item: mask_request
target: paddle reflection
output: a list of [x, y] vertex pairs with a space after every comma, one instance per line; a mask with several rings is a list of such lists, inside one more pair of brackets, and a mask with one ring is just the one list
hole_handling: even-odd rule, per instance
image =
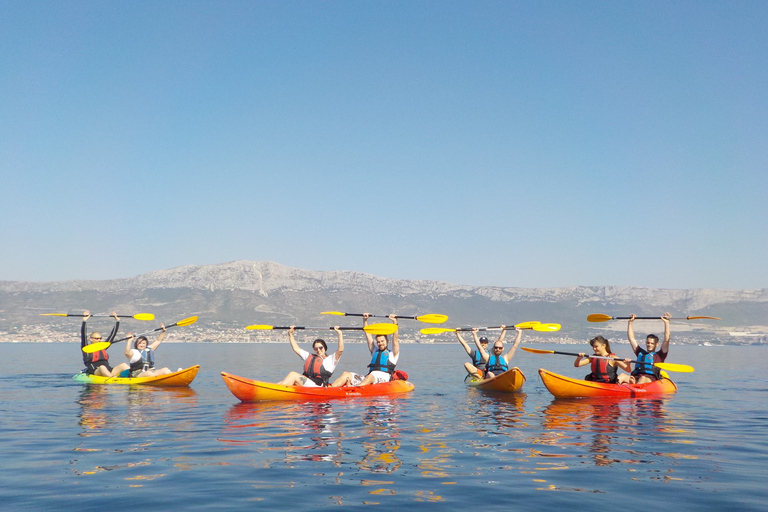
[[[225, 435], [218, 440], [231, 445], [253, 444], [266, 451], [285, 450], [285, 462], [308, 461], [329, 461], [336, 462], [343, 456], [341, 442], [343, 435], [338, 426], [340, 420], [331, 403], [325, 402], [308, 401], [306, 402], [275, 402], [243, 403], [237, 404], [230, 409], [225, 418]], [[305, 442], [308, 435], [311, 443]]]
[[397, 456], [397, 452], [401, 447], [400, 432], [400, 418], [399, 409], [401, 400], [382, 397], [367, 400], [362, 419], [368, 438], [361, 439], [361, 448], [365, 451], [362, 460], [356, 464], [360, 469], [375, 473], [395, 473], [403, 464]]

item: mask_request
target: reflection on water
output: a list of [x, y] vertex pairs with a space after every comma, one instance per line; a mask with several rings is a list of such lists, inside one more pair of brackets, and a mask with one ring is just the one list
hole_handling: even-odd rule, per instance
[[[590, 459], [595, 466], [609, 466], [613, 464], [642, 464], [660, 458], [678, 459], [685, 456], [675, 453], [649, 452], [644, 446], [661, 442], [686, 443], [686, 431], [675, 427], [681, 419], [671, 420], [665, 408], [665, 399], [642, 399], [630, 400], [614, 398], [555, 400], [543, 409], [541, 433], [534, 442], [560, 450], [536, 452], [537, 457], [575, 458], [579, 460]], [[557, 469], [568, 469], [568, 465], [561, 461]], [[673, 471], [668, 466], [667, 471]]]
[[219, 441], [229, 445], [251, 445], [261, 452], [284, 452], [284, 457], [268, 460], [267, 465], [282, 462], [290, 465], [299, 461], [330, 462], [339, 467], [344, 463], [353, 462], [360, 469], [373, 473], [392, 473], [398, 470], [402, 464], [396, 454], [400, 447], [400, 410], [403, 400], [381, 397], [377, 398], [360, 398], [355, 400], [323, 402], [318, 401], [242, 403], [231, 406], [225, 418], [225, 429]]

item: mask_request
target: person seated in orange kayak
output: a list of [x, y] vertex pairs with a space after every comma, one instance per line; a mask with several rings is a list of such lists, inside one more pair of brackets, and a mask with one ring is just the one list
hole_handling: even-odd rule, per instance
[[86, 337], [87, 325], [87, 319], [91, 317], [89, 309], [83, 313], [83, 320], [81, 328], [81, 351], [86, 368], [85, 373], [89, 375], [94, 375], [106, 377], [115, 377], [120, 375], [122, 371], [126, 370], [130, 367], [126, 363], [121, 363], [114, 368], [109, 365], [107, 351], [103, 350], [91, 353], [82, 352], [83, 347], [92, 343], [112, 342], [117, 334], [119, 327], [119, 318], [114, 310], [111, 315], [115, 318], [115, 325], [105, 341], [99, 332], [93, 331], [87, 339]]
[[295, 326], [291, 326], [288, 333], [292, 350], [304, 360], [304, 370], [302, 374], [292, 371], [278, 384], [286, 386], [326, 387], [336, 367], [344, 349], [343, 335], [338, 325], [333, 328], [338, 336], [338, 348], [333, 354], [327, 354], [327, 343], [321, 339], [315, 339], [312, 344], [315, 354], [311, 354], [299, 347], [294, 336]]
[[628, 382], [640, 384], [651, 382], [660, 379], [660, 373], [658, 368], [652, 365], [655, 363], [664, 362], [668, 356], [669, 346], [671, 336], [670, 327], [670, 322], [671, 314], [668, 312], [660, 318], [664, 323], [664, 339], [660, 348], [658, 348], [659, 340], [658, 336], [651, 334], [647, 335], [646, 340], [646, 349], [640, 348], [638, 343], [635, 338], [633, 323], [636, 317], [635, 313], [631, 315], [628, 321], [627, 333], [628, 339], [637, 358], [635, 368], [632, 372], [632, 377]]
[[[591, 372], [585, 378], [585, 380], [607, 383], [621, 383], [626, 382], [630, 379], [629, 372], [631, 372], [630, 359], [621, 360], [607, 359], [600, 359], [617, 356], [611, 352], [609, 341], [602, 336], [596, 336], [588, 342], [592, 347], [595, 355], [602, 358], [592, 358], [585, 353], [579, 353], [574, 363], [574, 367], [580, 367], [591, 363]], [[619, 375], [616, 368], [621, 368], [628, 373]]]
[[[487, 354], [487, 350], [489, 341], [487, 337], [478, 337], [477, 333], [479, 329], [472, 329], [472, 334], [477, 348], [472, 350], [462, 337], [458, 327], [455, 332], [459, 342], [463, 347], [473, 362], [464, 364], [465, 369], [469, 375], [477, 379], [482, 379], [485, 372], [487, 359], [483, 359], [483, 351]], [[506, 331], [503, 330], [499, 341], [503, 340]]]
[[506, 332], [506, 326], [502, 325], [502, 333], [498, 340], [495, 342], [491, 354], [483, 349], [481, 345], [477, 344], [485, 361], [486, 361], [486, 368], [484, 378], [487, 379], [494, 377], [509, 370], [509, 363], [513, 357], [515, 352], [521, 341], [522, 335], [522, 329], [516, 326], [517, 335], [515, 341], [507, 354], [503, 354], [504, 347], [503, 342]]
[[[387, 335], [376, 335], [375, 340], [371, 334], [364, 330], [369, 350], [373, 356], [369, 366], [369, 372], [364, 378], [360, 375], [353, 372], [345, 372], [331, 384], [332, 387], [349, 386], [362, 386], [389, 382], [392, 378], [399, 356], [399, 339], [397, 330], [392, 336], [392, 347], [390, 351]], [[363, 326], [368, 326], [369, 313], [363, 313]], [[396, 315], [392, 314], [388, 316], [396, 326], [398, 323]]]
[[128, 376], [132, 378], [152, 377], [172, 373], [169, 368], [155, 369], [154, 363], [155, 361], [154, 354], [156, 350], [163, 341], [166, 334], [166, 329], [162, 323], [161, 326], [162, 332], [152, 344], [148, 344], [148, 339], [144, 336], [140, 336], [134, 340], [133, 334], [129, 332], [124, 353], [130, 362], [130, 371]]

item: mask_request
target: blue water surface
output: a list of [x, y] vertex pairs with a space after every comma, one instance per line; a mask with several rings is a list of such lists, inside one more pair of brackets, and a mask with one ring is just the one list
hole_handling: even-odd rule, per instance
[[[672, 346], [668, 362], [693, 365], [697, 372], [671, 375], [680, 387], [676, 396], [635, 400], [554, 400], [536, 374], [539, 367], [581, 378], [586, 370], [573, 368], [571, 357], [518, 352], [513, 362], [528, 376], [522, 393], [505, 396], [485, 393], [463, 385], [464, 352], [458, 344], [403, 345], [399, 367], [408, 372], [417, 389], [407, 396], [314, 402], [242, 404], [230, 394], [219, 375], [222, 370], [253, 379], [276, 381], [302, 364], [286, 344], [164, 344], [158, 354], [159, 364], [174, 367], [202, 366], [191, 387], [175, 389], [76, 384], [70, 377], [81, 369], [78, 343], [0, 343], [0, 502], [6, 510], [226, 510], [264, 507], [273, 510], [318, 510], [342, 507], [396, 507], [403, 510], [442, 509], [476, 506], [489, 510], [553, 510], [565, 507], [628, 507], [651, 500], [670, 510], [718, 510], [725, 506], [740, 510], [764, 510], [768, 494], [768, 387], [764, 370], [768, 347]], [[348, 344], [338, 370], [363, 371], [369, 357], [364, 344]], [[112, 348], [112, 358], [119, 359], [122, 351]], [[617, 353], [630, 351], [619, 344]], [[563, 346], [535, 346], [562, 350]]]

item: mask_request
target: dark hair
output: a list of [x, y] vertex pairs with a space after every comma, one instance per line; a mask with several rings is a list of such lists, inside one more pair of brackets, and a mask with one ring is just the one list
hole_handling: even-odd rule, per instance
[[139, 336], [134, 342], [134, 348], [137, 349], [138, 349], [138, 344], [142, 341], [147, 341], [148, 344], [148, 339], [144, 336]]
[[646, 339], [654, 339], [657, 344], [659, 340], [659, 337], [654, 334], [651, 334], [647, 335]]
[[316, 343], [320, 343], [327, 352], [327, 346], [326, 342], [322, 339], [317, 339], [313, 341], [312, 344], [313, 350]]
[[589, 343], [594, 349], [594, 343], [597, 342], [601, 343], [605, 346], [606, 350], [608, 353], [612, 353], [608, 339], [607, 339], [600, 335], [598, 335], [590, 340]]

